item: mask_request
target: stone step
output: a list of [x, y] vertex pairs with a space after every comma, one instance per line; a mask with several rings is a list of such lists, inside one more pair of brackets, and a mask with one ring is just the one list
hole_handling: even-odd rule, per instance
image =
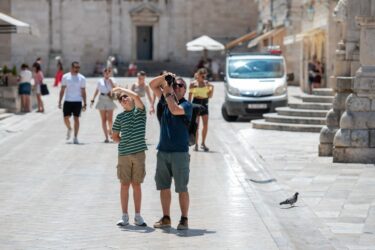
[[300, 109], [317, 110], [327, 110], [327, 111], [331, 109], [332, 108], [332, 104], [330, 103], [314, 103], [311, 102], [307, 103], [290, 103], [287, 105], [291, 108], [296, 109]]
[[327, 111], [325, 110], [316, 110], [298, 109], [293, 109], [289, 107], [278, 107], [277, 109], [276, 107], [276, 112], [280, 115], [286, 116], [290, 116], [309, 117], [326, 117]]
[[313, 95], [324, 96], [334, 96], [334, 92], [333, 89], [329, 88], [316, 88], [318, 89], [313, 89]]
[[263, 119], [259, 120], [255, 120], [251, 121], [252, 125], [252, 127], [257, 129], [274, 130], [284, 131], [299, 132], [316, 132], [316, 133], [320, 132], [322, 128], [325, 125], [316, 125], [296, 124], [280, 123], [276, 123], [268, 122]]
[[1, 108], [0, 109], [0, 114], [7, 113], [7, 109]]
[[334, 97], [332, 96], [326, 96], [308, 95], [302, 95], [301, 97], [303, 102], [314, 103], [332, 103]]
[[267, 122], [278, 123], [298, 124], [309, 124], [320, 125], [324, 125], [326, 124], [326, 120], [325, 118], [315, 117], [303, 117], [289, 116], [285, 116], [279, 115], [276, 113], [267, 113], [269, 114], [264, 114], [263, 116]]
[[7, 118], [13, 116], [13, 114], [11, 113], [0, 113], [0, 120], [6, 119]]

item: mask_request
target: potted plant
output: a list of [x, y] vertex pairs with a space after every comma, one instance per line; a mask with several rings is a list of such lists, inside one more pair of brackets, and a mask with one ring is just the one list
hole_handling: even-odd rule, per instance
[[12, 67], [12, 70], [9, 69], [7, 65], [4, 65], [2, 69], [2, 74], [1, 78], [2, 82], [2, 85], [7, 86], [13, 86], [17, 85], [18, 81], [18, 77], [17, 68], [15, 65]]

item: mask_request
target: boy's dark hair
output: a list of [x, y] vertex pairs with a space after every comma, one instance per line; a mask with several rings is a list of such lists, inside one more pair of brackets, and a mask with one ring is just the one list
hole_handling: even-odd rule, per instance
[[146, 76], [146, 75], [145, 71], [139, 71], [137, 74], [137, 76]]
[[22, 70], [27, 69], [29, 68], [28, 64], [24, 63], [21, 65], [21, 68]]

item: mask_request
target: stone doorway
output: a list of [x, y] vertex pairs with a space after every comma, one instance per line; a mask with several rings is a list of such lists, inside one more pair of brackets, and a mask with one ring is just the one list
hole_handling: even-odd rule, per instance
[[137, 29], [137, 60], [152, 60], [153, 58], [153, 54], [152, 56], [153, 50], [153, 38], [152, 36], [153, 30], [152, 26], [138, 26]]

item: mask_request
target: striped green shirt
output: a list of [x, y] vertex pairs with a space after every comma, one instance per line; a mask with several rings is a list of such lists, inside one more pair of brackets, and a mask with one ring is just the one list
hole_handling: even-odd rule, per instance
[[112, 130], [116, 132], [120, 133], [121, 138], [118, 147], [118, 151], [120, 156], [122, 156], [140, 152], [147, 150], [147, 147], [145, 141], [146, 117], [146, 111], [135, 108], [131, 111], [125, 111], [117, 115]]

